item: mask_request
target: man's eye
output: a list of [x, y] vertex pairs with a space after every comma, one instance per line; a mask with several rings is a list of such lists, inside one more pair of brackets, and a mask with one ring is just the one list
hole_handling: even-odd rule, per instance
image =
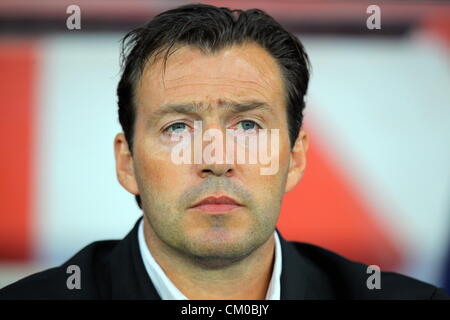
[[242, 126], [242, 128], [244, 131], [251, 130], [259, 128], [261, 128], [255, 121], [249, 120], [244, 120], [240, 122], [239, 122]]
[[173, 133], [180, 133], [184, 131], [184, 129], [188, 128], [187, 124], [186, 124], [182, 122], [178, 122], [171, 125], [164, 130], [164, 132]]

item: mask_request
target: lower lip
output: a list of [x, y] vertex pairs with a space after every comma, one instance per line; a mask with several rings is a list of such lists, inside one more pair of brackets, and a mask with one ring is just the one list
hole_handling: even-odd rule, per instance
[[192, 209], [196, 209], [204, 212], [213, 213], [229, 212], [235, 209], [240, 208], [243, 206], [231, 204], [203, 204], [205, 205], [200, 205], [192, 208]]

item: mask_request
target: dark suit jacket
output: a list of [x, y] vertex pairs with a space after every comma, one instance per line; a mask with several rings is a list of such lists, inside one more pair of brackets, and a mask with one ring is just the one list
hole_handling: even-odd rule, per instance
[[[140, 253], [137, 234], [139, 220], [130, 233], [123, 240], [98, 241], [87, 246], [62, 265], [27, 277], [0, 290], [0, 299], [160, 299], [145, 269]], [[445, 291], [434, 286], [397, 273], [381, 272], [381, 289], [368, 289], [366, 283], [369, 276], [366, 265], [348, 260], [334, 253], [314, 245], [297, 242], [288, 242], [280, 236], [282, 254], [281, 299], [450, 299]], [[79, 265], [81, 272], [81, 289], [68, 290], [66, 282], [69, 276], [66, 269], [70, 265]]]

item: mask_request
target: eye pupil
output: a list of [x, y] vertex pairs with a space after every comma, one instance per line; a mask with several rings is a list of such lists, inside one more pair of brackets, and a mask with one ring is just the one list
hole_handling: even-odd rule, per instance
[[242, 126], [244, 130], [251, 130], [255, 128], [256, 123], [253, 121], [246, 120], [242, 121]]
[[185, 128], [186, 124], [184, 123], [174, 123], [176, 124], [172, 124], [169, 128], [170, 128], [175, 132], [177, 132], [178, 128], [179, 129], [183, 130]]

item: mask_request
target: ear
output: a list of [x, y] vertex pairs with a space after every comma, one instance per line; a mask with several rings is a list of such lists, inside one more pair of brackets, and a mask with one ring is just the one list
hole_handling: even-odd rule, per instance
[[135, 195], [139, 194], [138, 187], [135, 176], [134, 167], [132, 156], [127, 142], [125, 137], [123, 133], [118, 133], [114, 140], [114, 148], [116, 164], [116, 172], [119, 182], [126, 190]]
[[303, 173], [306, 166], [306, 154], [309, 144], [309, 138], [307, 134], [304, 130], [300, 130], [300, 132], [296, 141], [293, 148], [290, 153], [290, 162], [285, 190], [285, 193], [289, 192], [296, 186], [303, 176]]

